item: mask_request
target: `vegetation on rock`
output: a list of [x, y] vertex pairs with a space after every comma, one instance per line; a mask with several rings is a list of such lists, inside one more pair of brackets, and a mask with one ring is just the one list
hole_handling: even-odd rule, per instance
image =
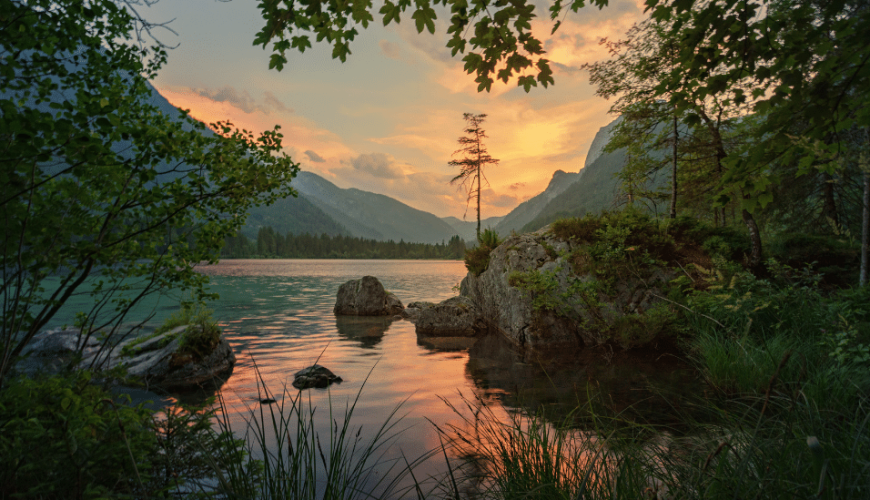
[[479, 275], [486, 270], [489, 263], [489, 257], [492, 250], [502, 243], [502, 241], [494, 230], [487, 228], [481, 234], [476, 247], [465, 251], [465, 264], [468, 271], [476, 276]]

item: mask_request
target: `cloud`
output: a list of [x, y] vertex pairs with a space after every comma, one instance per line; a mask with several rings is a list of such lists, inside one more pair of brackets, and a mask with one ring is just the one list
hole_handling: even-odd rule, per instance
[[380, 40], [379, 43], [381, 50], [385, 56], [391, 59], [399, 59], [400, 55], [400, 48], [398, 44], [385, 40]]
[[526, 183], [524, 182], [516, 182], [518, 183], [511, 184], [509, 187], [509, 189], [513, 190], [517, 190], [522, 188], [526, 186]]
[[264, 93], [266, 106], [275, 110], [287, 113], [293, 112], [293, 110], [284, 105], [285, 104], [281, 101], [270, 92], [266, 90]]
[[392, 156], [381, 153], [372, 153], [370, 154], [361, 154], [355, 158], [353, 158], [348, 161], [342, 161], [342, 163], [349, 163], [355, 170], [370, 174], [376, 177], [386, 179], [397, 179], [405, 177], [403, 170], [396, 164], [395, 160]]
[[311, 150], [307, 150], [303, 153], [310, 159], [308, 160], [319, 163], [324, 163], [326, 160], [315, 152]]
[[481, 194], [481, 203], [487, 205], [494, 207], [506, 208], [509, 207], [514, 207], [520, 203], [519, 199], [517, 196], [509, 194], [504, 194], [498, 195], [491, 189], [485, 189]]
[[264, 92], [265, 99], [261, 104], [251, 97], [247, 90], [239, 91], [233, 87], [229, 86], [225, 86], [219, 89], [210, 89], [206, 88], [198, 89], [190, 89], [195, 93], [216, 102], [225, 102], [249, 114], [258, 111], [269, 114], [273, 111], [278, 111], [286, 113], [293, 111], [270, 92]]

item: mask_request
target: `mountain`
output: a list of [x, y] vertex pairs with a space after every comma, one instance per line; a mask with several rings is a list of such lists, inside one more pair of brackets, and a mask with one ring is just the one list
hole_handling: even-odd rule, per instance
[[502, 219], [494, 228], [499, 235], [504, 236], [509, 234], [513, 231], [519, 231], [527, 224], [532, 221], [551, 200], [560, 194], [578, 179], [582, 173], [568, 173], [558, 169], [553, 175], [550, 182], [545, 190], [532, 198], [526, 200], [505, 216]]
[[[606, 153], [602, 150], [610, 140], [614, 129], [623, 118], [620, 117], [598, 131], [590, 146], [585, 165], [574, 182], [551, 200], [522, 228], [523, 232], [534, 231], [560, 218], [582, 216], [590, 212], [595, 213], [616, 207], [619, 193], [619, 181], [616, 176], [627, 163], [626, 153], [624, 149]], [[660, 185], [667, 181], [668, 175], [664, 170], [653, 174], [650, 181], [652, 185]], [[664, 151], [652, 151], [653, 155], [664, 154]]]
[[[588, 150], [583, 169], [576, 173], [571, 173], [560, 170], [556, 171], [544, 191], [522, 203], [504, 217], [494, 228], [502, 236], [509, 234], [513, 231], [528, 231], [529, 227], [537, 226], [539, 218], [544, 214], [543, 220], [551, 220], [552, 214], [571, 209], [569, 199], [578, 194], [576, 190], [585, 191], [577, 185], [590, 171], [595, 173], [590, 182], [595, 188], [590, 192], [579, 193], [588, 203], [584, 204], [582, 200], [576, 200], [584, 206], [588, 205], [594, 207], [605, 204], [605, 198], [609, 201], [610, 185], [606, 182], [606, 175], [612, 171], [613, 157], [603, 161], [609, 166], [605, 167], [599, 165], [591, 170], [589, 168], [602, 156], [604, 148], [609, 141], [613, 130], [621, 121], [623, 117], [619, 117], [597, 132]], [[602, 179], [598, 178], [602, 168], [607, 171]], [[604, 189], [607, 192], [598, 192], [594, 189]], [[559, 197], [561, 201], [553, 203]], [[564, 194], [570, 190], [572, 194]], [[617, 168], [621, 168], [621, 163]]]
[[[476, 219], [468, 221], [451, 216], [442, 218], [440, 219], [452, 227], [461, 238], [466, 241], [476, 241], [477, 237], [477, 221]], [[482, 231], [488, 228], [494, 228], [504, 217], [491, 217], [481, 220], [481, 231]]]
[[352, 234], [348, 230], [303, 196], [289, 197], [278, 200], [270, 206], [263, 205], [252, 208], [249, 212], [249, 216], [241, 232], [249, 238], [256, 239], [258, 231], [262, 227], [270, 226], [281, 234], [291, 233], [296, 235], [307, 233], [314, 235], [327, 234], [331, 236]]
[[340, 188], [323, 178], [311, 172], [301, 172], [291, 183], [306, 199], [348, 230], [352, 236], [381, 240], [389, 240], [422, 243], [439, 243], [447, 241], [458, 232], [448, 224], [431, 213], [415, 209], [390, 197], [353, 188], [345, 189]]
[[[312, 234], [347, 235], [351, 233], [305, 197], [300, 195], [299, 197], [289, 197], [278, 200], [270, 206], [263, 205], [252, 207], [249, 211], [249, 216], [240, 233], [255, 240], [260, 227], [270, 226], [281, 234], [291, 233], [296, 234], [308, 233]], [[155, 106], [164, 114], [174, 119], [180, 119], [182, 113], [158, 92], [152, 85], [147, 83], [152, 92], [150, 103]], [[212, 131], [207, 128], [202, 132], [207, 136], [214, 135]], [[296, 182], [292, 180], [291, 185], [296, 187]]]
[[573, 216], [582, 216], [589, 212], [597, 212], [614, 207], [619, 181], [615, 176], [624, 166], [626, 159], [624, 151], [620, 150], [615, 152], [602, 154], [589, 165], [581, 171], [582, 175], [572, 184], [543, 207], [535, 217], [523, 226], [522, 232], [534, 231], [558, 219]]
[[584, 169], [589, 166], [602, 155], [607, 144], [611, 139], [614, 128], [622, 121], [623, 117], [619, 116], [613, 121], [600, 129], [596, 134], [591, 144], [584, 163]]

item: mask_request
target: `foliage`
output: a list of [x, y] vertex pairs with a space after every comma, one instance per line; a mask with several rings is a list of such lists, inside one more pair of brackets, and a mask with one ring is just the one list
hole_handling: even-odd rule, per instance
[[770, 260], [767, 265], [771, 278], [761, 279], [720, 258], [715, 260], [715, 269], [705, 270], [710, 286], [705, 290], [696, 290], [688, 294], [686, 304], [693, 313], [686, 314], [692, 333], [692, 351], [709, 379], [715, 386], [727, 391], [758, 391], [777, 373], [785, 388], [804, 382], [803, 391], [814, 396], [819, 403], [840, 399], [853, 403], [870, 385], [866, 370], [867, 362], [867, 347], [870, 343], [870, 317], [866, 308], [867, 291], [863, 289], [848, 290], [826, 297], [818, 287], [820, 277], [809, 269], [797, 270]]
[[[554, 82], [549, 61], [541, 56], [544, 52], [543, 44], [532, 32], [531, 22], [537, 15], [535, 5], [525, 0], [513, 3], [468, 2], [456, 0], [419, 1], [413, 4], [409, 0], [387, 1], [378, 10], [385, 26], [393, 22], [399, 23], [401, 14], [410, 9], [418, 34], [425, 30], [434, 33], [437, 14], [433, 7], [442, 4], [450, 9], [447, 46], [453, 55], [464, 53], [465, 72], [477, 74], [478, 91], [490, 90], [495, 77], [505, 82], [517, 75], [517, 85], [528, 91], [539, 83], [546, 87]], [[254, 44], [266, 47], [272, 43], [269, 67], [281, 70], [287, 62], [286, 51], [294, 49], [302, 52], [311, 47], [311, 35], [319, 42], [324, 40], [333, 46], [332, 56], [344, 62], [350, 53], [350, 44], [359, 32], [358, 27], [366, 28], [374, 19], [374, 8], [371, 2], [340, 4], [319, 0], [298, 7], [279, 0], [261, 0], [259, 7], [266, 24], [254, 39]], [[549, 8], [549, 17], [554, 23], [554, 32], [559, 26], [563, 15], [569, 9], [576, 12], [587, 3], [583, 0], [568, 2], [557, 0]], [[607, 0], [593, 0], [589, 3], [602, 7], [607, 4]]]
[[257, 137], [247, 131], [234, 130], [229, 122], [214, 124], [216, 135], [182, 113], [180, 121], [164, 115], [151, 104], [147, 78], [153, 78], [167, 57], [162, 48], [145, 49], [130, 38], [134, 19], [111, 1], [38, 0], [30, 2], [4, 2], [0, 12], [6, 26], [0, 33], [0, 113], [4, 117], [0, 124], [0, 218], [4, 219], [2, 269], [3, 320], [0, 335], [0, 384], [27, 343], [43, 328], [73, 294], [93, 297], [91, 310], [80, 312], [78, 325], [86, 337], [101, 331], [105, 344], [117, 343], [124, 333], [119, 331], [129, 309], [150, 294], [175, 287], [191, 291], [198, 300], [206, 296], [203, 286], [208, 278], [192, 270], [195, 263], [215, 261], [224, 238], [237, 232], [245, 218], [226, 214], [243, 214], [253, 203], [268, 202], [291, 193], [288, 182], [299, 167], [281, 153], [281, 135], [276, 128]]
[[216, 474], [214, 466], [229, 467], [247, 462], [248, 458], [241, 443], [229, 434], [219, 434], [211, 428], [215, 410], [183, 407], [168, 408], [162, 415], [154, 415], [142, 405], [131, 406], [129, 396], [115, 396], [92, 382], [90, 372], [81, 371], [74, 374], [11, 379], [0, 393], [0, 494], [4, 498], [139, 498], [197, 493], [209, 496], [214, 493]]
[[150, 473], [158, 450], [157, 439], [151, 429], [151, 414], [141, 406], [131, 407], [121, 401], [116, 402], [109, 393], [92, 384], [88, 372], [81, 372], [73, 376], [30, 379], [18, 378], [10, 380], [0, 393], [0, 496], [10, 499], [17, 496], [47, 498], [97, 498], [122, 494], [133, 496], [148, 494], [147, 487], [152, 486]]
[[844, 286], [857, 281], [852, 279], [859, 260], [859, 246], [845, 238], [834, 235], [828, 235], [797, 233], [781, 233], [772, 238], [769, 245], [769, 252], [772, 257], [793, 268], [801, 268], [811, 266], [823, 275], [823, 282]]
[[[814, 165], [815, 153], [807, 154], [806, 141], [795, 141], [791, 138], [798, 135], [830, 152], [842, 151], [848, 130], [866, 128], [870, 123], [867, 88], [870, 71], [866, 62], [870, 50], [864, 40], [870, 18], [870, 12], [865, 3], [856, 1], [829, 2], [782, 0], [771, 2], [758, 1], [720, 0], [714, 2], [650, 0], [648, 4], [654, 19], [670, 24], [672, 32], [682, 40], [679, 69], [660, 82], [659, 90], [672, 96], [671, 103], [685, 110], [697, 99], [714, 99], [725, 104], [746, 105], [761, 118], [747, 153], [730, 157], [723, 182], [730, 187], [731, 195], [742, 199], [743, 208], [751, 211], [771, 200], [771, 188], [789, 179], [810, 173], [817, 168], [833, 175], [836, 164]], [[768, 169], [775, 160], [787, 164], [799, 163], [800, 167], [786, 176]], [[702, 118], [691, 113], [687, 122], [697, 121]], [[751, 88], [746, 88], [742, 82], [751, 82]]]
[[487, 116], [486, 114], [478, 114], [464, 113], [463, 117], [468, 123], [468, 127], [465, 131], [467, 135], [459, 138], [458, 143], [463, 146], [452, 154], [454, 155], [461, 153], [465, 156], [458, 160], [451, 160], [448, 165], [460, 167], [460, 173], [451, 179], [450, 184], [460, 182], [461, 186], [466, 187], [468, 196], [467, 200], [468, 204], [474, 199], [477, 203], [477, 237], [481, 238], [481, 210], [480, 206], [482, 182], [486, 180], [484, 169], [488, 164], [497, 165], [500, 160], [492, 158], [489, 154], [483, 141], [487, 136], [485, 132], [480, 126]]
[[466, 250], [464, 259], [466, 267], [474, 276], [478, 276], [487, 269], [490, 259], [490, 255], [493, 250], [502, 243], [496, 231], [490, 228], [486, 228], [480, 235], [477, 246], [471, 249]]

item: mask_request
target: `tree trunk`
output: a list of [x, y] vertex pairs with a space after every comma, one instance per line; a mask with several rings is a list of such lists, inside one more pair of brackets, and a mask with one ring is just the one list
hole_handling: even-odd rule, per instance
[[761, 266], [762, 246], [759, 229], [751, 213], [745, 209], [742, 209], [742, 216], [748, 230], [751, 244], [751, 252], [749, 258], [749, 266], [751, 270], [755, 271]]
[[672, 177], [672, 188], [670, 208], [670, 218], [676, 218], [677, 190], [678, 189], [677, 182], [677, 171], [678, 149], [678, 141], [679, 137], [678, 132], [678, 125], [676, 111], [673, 118], [673, 154]]
[[481, 148], [480, 139], [478, 135], [478, 145], [477, 143], [478, 159], [476, 168], [477, 190], [477, 235], [478, 241], [480, 241], [481, 233], [481, 211], [480, 207], [481, 199], [481, 167], [482, 169], [481, 160]]
[[868, 285], [868, 253], [870, 253], [870, 163], [869, 165], [866, 156], [862, 162], [863, 171], [863, 182], [864, 186], [863, 199], [862, 230], [861, 263], [859, 279], [859, 283], [862, 287]]
[[836, 208], [834, 194], [833, 179], [831, 175], [827, 173], [822, 173], [823, 189], [823, 212], [826, 218], [830, 220], [839, 229], [840, 223]]

